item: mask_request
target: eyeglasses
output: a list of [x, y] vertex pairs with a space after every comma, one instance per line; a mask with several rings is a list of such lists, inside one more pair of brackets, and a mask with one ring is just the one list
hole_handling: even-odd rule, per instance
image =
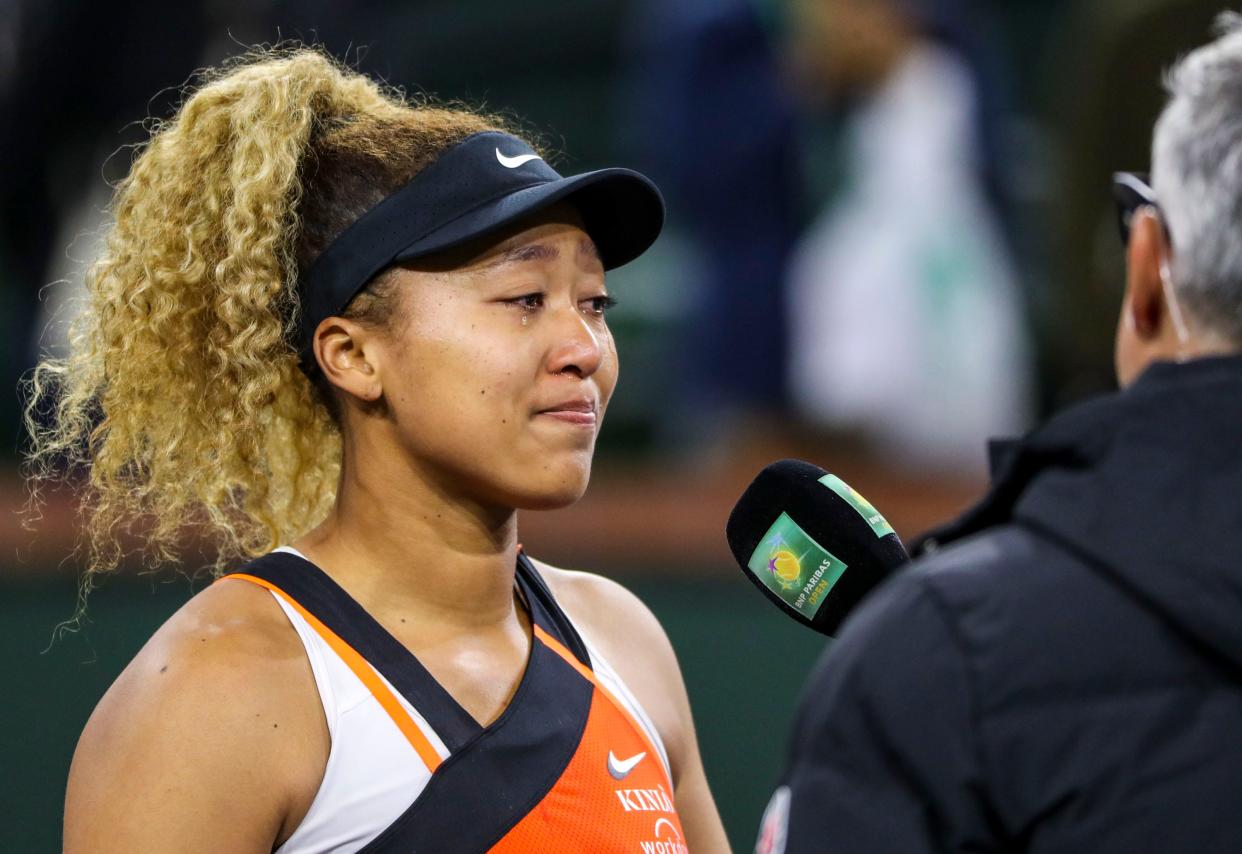
[[1150, 207], [1154, 209], [1167, 233], [1167, 228], [1164, 224], [1163, 213], [1151, 187], [1149, 175], [1145, 173], [1118, 172], [1113, 174], [1112, 194], [1116, 207], [1119, 231], [1123, 245], [1128, 246], [1133, 218], [1136, 212], [1143, 207]]

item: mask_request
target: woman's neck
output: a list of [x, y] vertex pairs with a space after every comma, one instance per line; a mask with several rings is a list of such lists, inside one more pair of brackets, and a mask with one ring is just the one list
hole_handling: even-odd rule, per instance
[[514, 577], [517, 546], [516, 512], [509, 508], [490, 508], [450, 493], [424, 473], [403, 465], [374, 464], [351, 464], [347, 452], [334, 507], [324, 522], [293, 545], [330, 575], [378, 619], [389, 616], [413, 620], [424, 626], [475, 628], [501, 625], [514, 618]]

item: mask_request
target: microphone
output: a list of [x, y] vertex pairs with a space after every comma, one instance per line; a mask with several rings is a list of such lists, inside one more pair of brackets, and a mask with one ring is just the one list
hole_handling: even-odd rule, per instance
[[785, 614], [829, 637], [864, 596], [910, 559], [902, 543], [882, 514], [841, 479], [812, 464], [788, 458], [771, 464], [761, 471], [735, 504], [726, 526], [726, 535], [733, 555], [747, 577]]

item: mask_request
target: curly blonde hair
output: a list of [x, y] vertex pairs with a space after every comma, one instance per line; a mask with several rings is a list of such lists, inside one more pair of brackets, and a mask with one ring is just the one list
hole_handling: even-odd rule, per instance
[[[155, 126], [114, 196], [106, 248], [87, 274], [86, 309], [71, 330], [69, 355], [40, 362], [29, 381], [25, 420], [32, 441], [27, 460], [35, 503], [42, 483], [83, 468], [89, 474], [81, 504], [85, 593], [98, 573], [114, 568], [135, 548], [151, 567], [177, 561], [188, 533], [206, 533], [215, 554], [213, 571], [291, 540], [321, 521], [334, 500], [341, 461], [340, 426], [330, 393], [304, 376], [293, 344], [298, 318], [297, 275], [355, 219], [408, 181], [447, 148], [479, 130], [510, 130], [507, 121], [461, 108], [415, 103], [344, 67], [316, 48], [280, 46], [251, 52], [219, 69], [202, 72], [173, 119]], [[378, 322], [385, 318], [382, 288], [371, 287], [357, 297], [345, 313]]]

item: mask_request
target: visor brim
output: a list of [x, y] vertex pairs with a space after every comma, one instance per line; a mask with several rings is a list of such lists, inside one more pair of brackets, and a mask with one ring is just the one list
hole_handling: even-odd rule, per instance
[[595, 244], [605, 269], [610, 270], [634, 260], [653, 244], [663, 227], [665, 212], [664, 200], [655, 184], [638, 172], [621, 168], [610, 168], [590, 172], [528, 187], [490, 201], [465, 213], [398, 252], [394, 260], [400, 262], [413, 260], [451, 249], [493, 234], [559, 202], [572, 203], [582, 218], [584, 229]]

